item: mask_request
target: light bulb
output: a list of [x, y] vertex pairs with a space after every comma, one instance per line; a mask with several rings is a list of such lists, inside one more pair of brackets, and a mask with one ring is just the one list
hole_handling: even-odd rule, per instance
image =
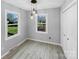
[[32, 19], [33, 19], [33, 16], [29, 17]]
[[34, 14], [37, 12], [33, 11], [33, 15]]

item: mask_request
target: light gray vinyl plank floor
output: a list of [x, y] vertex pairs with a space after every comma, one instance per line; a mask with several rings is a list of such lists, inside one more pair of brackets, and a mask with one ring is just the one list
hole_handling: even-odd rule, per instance
[[[25, 42], [19, 47], [17, 48], [17, 52], [12, 56], [7, 59], [64, 59], [65, 59], [65, 57], [61, 47], [56, 45], [53, 45], [45, 43], [38, 42], [29, 40], [30, 41]], [[6, 55], [6, 59], [8, 58], [7, 57]]]

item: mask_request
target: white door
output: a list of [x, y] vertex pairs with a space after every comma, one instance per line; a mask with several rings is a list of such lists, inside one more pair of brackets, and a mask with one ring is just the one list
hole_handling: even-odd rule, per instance
[[77, 59], [77, 5], [76, 4], [74, 5], [63, 13], [63, 30], [64, 40], [63, 38], [64, 42], [64, 45], [65, 53], [67, 57], [67, 59]]

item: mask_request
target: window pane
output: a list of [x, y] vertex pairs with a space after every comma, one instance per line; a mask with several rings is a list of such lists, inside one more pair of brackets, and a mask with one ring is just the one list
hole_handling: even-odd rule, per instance
[[17, 34], [18, 30], [18, 15], [13, 13], [7, 13], [7, 22], [8, 28], [7, 28], [8, 30], [7, 35], [8, 33], [8, 37], [13, 35]]
[[47, 32], [46, 31], [46, 16], [44, 15], [38, 15], [37, 22], [37, 31]]
[[45, 16], [38, 16], [38, 23], [46, 23], [46, 19]]
[[45, 32], [46, 30], [46, 24], [38, 24], [38, 31], [42, 31]]

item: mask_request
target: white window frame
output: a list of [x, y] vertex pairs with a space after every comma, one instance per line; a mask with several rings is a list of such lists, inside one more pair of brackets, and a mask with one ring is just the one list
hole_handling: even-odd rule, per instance
[[[19, 21], [20, 19], [20, 14], [18, 12], [14, 11], [13, 11], [6, 9], [5, 12], [5, 40], [8, 40], [16, 37], [20, 35], [20, 25], [19, 27], [20, 23]], [[8, 28], [7, 22], [6, 18], [7, 20], [7, 13], [13, 13], [18, 14], [18, 30], [17, 34], [13, 35], [9, 37], [8, 38], [7, 30], [8, 32], [7, 26]]]
[[[36, 20], [35, 23], [36, 21], [36, 32], [39, 33], [46, 33], [44, 34], [48, 33], [48, 14], [46, 14], [42, 13], [44, 14], [39, 14], [35, 16]], [[38, 15], [41, 16], [45, 16], [46, 18], [46, 25], [45, 29], [46, 27], [46, 32], [40, 31], [38, 31], [37, 22], [39, 21], [37, 20], [38, 18], [37, 19]]]

